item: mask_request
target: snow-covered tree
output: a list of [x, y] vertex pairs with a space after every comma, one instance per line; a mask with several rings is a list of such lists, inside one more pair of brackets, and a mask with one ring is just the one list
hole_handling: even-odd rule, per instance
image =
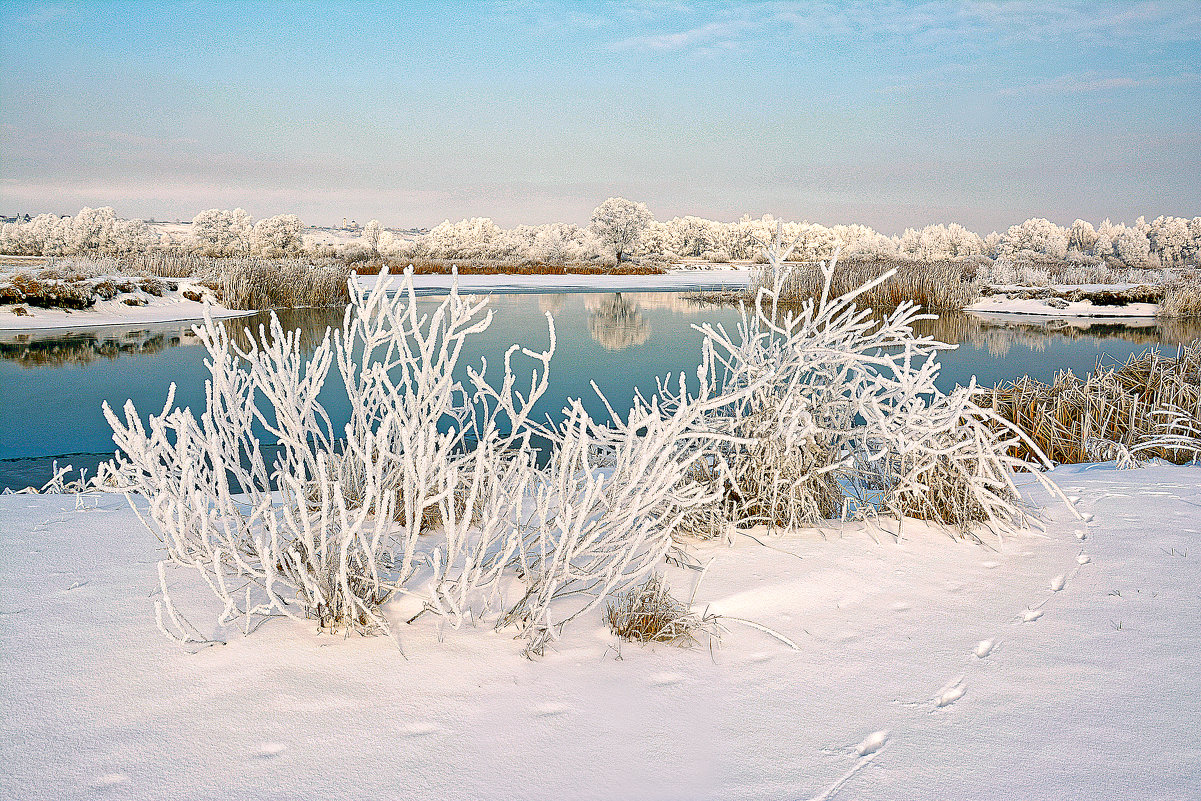
[[1091, 223], [1081, 219], [1076, 219], [1069, 230], [1069, 240], [1068, 245], [1069, 249], [1084, 254], [1092, 252], [1098, 236]]
[[1191, 240], [1188, 220], [1184, 218], [1159, 216], [1151, 223], [1148, 237], [1151, 251], [1165, 267], [1184, 263], [1189, 253]]
[[283, 214], [260, 220], [254, 224], [250, 237], [251, 252], [256, 255], [272, 258], [279, 258], [296, 255], [303, 249], [303, 222], [294, 214]]
[[363, 227], [362, 237], [364, 244], [370, 249], [373, 254], [378, 254], [382, 227], [378, 220], [372, 219]]
[[113, 236], [117, 221], [114, 209], [108, 206], [97, 208], [84, 207], [71, 221], [71, 227], [68, 239], [68, 253], [113, 253]]
[[1030, 218], [1019, 225], [1011, 226], [1003, 237], [1000, 250], [1005, 255], [1030, 257], [1039, 255], [1057, 259], [1065, 259], [1068, 249], [1068, 231], [1044, 218]]
[[606, 246], [614, 250], [617, 260], [619, 264], [637, 243], [645, 230], [654, 218], [645, 204], [635, 202], [622, 198], [610, 198], [594, 210], [591, 220], [590, 228], [594, 235]]
[[193, 246], [203, 255], [216, 256], [231, 256], [244, 254], [250, 249], [251, 217], [245, 210], [239, 208], [232, 211], [216, 209], [209, 209], [201, 212], [192, 220], [191, 233]]

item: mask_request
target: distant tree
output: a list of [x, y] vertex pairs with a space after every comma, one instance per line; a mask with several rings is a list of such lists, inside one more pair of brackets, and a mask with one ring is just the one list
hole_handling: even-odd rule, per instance
[[92, 208], [84, 207], [71, 221], [67, 252], [80, 253], [112, 252], [113, 248], [112, 240], [117, 221], [114, 209], [110, 207]]
[[283, 214], [260, 220], [254, 225], [250, 237], [251, 251], [256, 255], [272, 258], [280, 258], [298, 254], [303, 248], [303, 222], [294, 214]]
[[637, 243], [645, 230], [655, 219], [645, 204], [633, 202], [623, 198], [610, 198], [595, 209], [591, 219], [590, 229], [600, 242], [614, 251], [619, 264]]
[[1151, 251], [1165, 267], [1184, 263], [1190, 251], [1191, 239], [1189, 220], [1184, 218], [1159, 216], [1151, 223], [1148, 237]]
[[372, 219], [363, 227], [362, 238], [373, 254], [379, 254], [379, 245], [382, 227], [378, 220]]
[[1091, 223], [1081, 219], [1076, 219], [1069, 230], [1068, 245], [1069, 249], [1084, 254], [1090, 253], [1095, 245], [1098, 235]]
[[1011, 226], [1003, 237], [1000, 248], [1001, 252], [1007, 255], [1020, 256], [1042, 255], [1055, 259], [1063, 259], [1067, 256], [1069, 238], [1067, 230], [1043, 218], [1031, 218], [1019, 225]]
[[211, 209], [200, 212], [192, 221], [191, 234], [193, 246], [204, 255], [215, 256], [230, 256], [244, 254], [250, 247], [251, 219], [249, 213], [239, 208], [232, 211], [216, 209]]

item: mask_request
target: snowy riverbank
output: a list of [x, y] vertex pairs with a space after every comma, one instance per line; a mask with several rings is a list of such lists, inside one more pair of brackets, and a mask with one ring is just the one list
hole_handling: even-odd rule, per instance
[[[462, 293], [528, 293], [595, 292], [714, 291], [725, 289], [743, 289], [748, 283], [753, 271], [743, 269], [681, 270], [651, 275], [565, 274], [512, 275], [498, 274], [459, 276], [459, 288]], [[414, 275], [414, 289], [419, 294], [443, 294], [449, 291], [455, 277], [447, 274]], [[378, 276], [357, 276], [355, 280], [364, 287], [373, 287], [379, 280], [386, 280], [391, 284], [400, 285], [403, 276], [391, 275], [383, 279]]]
[[[1195, 792], [1201, 758], [1201, 701], [1194, 676], [1201, 649], [1201, 525], [1201, 468], [1155, 465], [1123, 473], [1106, 466], [1062, 466], [1052, 475], [1094, 521], [1084, 525], [1045, 498], [1049, 530], [1011, 538], [999, 549], [961, 543], [910, 522], [901, 541], [855, 526], [764, 540], [700, 547], [702, 560], [715, 559], [697, 595], [697, 606], [766, 625], [797, 642], [799, 652], [748, 626], [729, 622], [720, 650], [620, 647], [596, 617], [581, 623], [541, 661], [529, 663], [509, 636], [469, 628], [439, 633], [431, 621], [399, 627], [408, 660], [385, 638], [318, 636], [312, 623], [272, 620], [249, 637], [227, 630], [225, 644], [190, 654], [161, 637], [153, 622], [156, 544], [120, 496], [0, 496], [0, 680], [3, 684], [0, 795], [11, 798], [333, 798], [631, 798], [1185, 798]], [[212, 597], [181, 573], [176, 591], [192, 606]], [[668, 578], [686, 590], [695, 574], [673, 569]], [[388, 614], [398, 620], [408, 609], [397, 603]]]
[[[142, 293], [136, 294], [145, 305], [127, 305], [123, 299], [132, 295], [127, 294], [108, 300], [98, 300], [90, 309], [70, 310], [59, 308], [44, 308], [22, 305], [25, 314], [18, 315], [13, 312], [14, 305], [0, 305], [0, 331], [21, 331], [43, 329], [91, 328], [106, 326], [125, 326], [171, 322], [198, 321], [204, 318], [205, 303], [185, 298], [182, 293], [194, 287], [184, 281], [176, 291], [167, 291], [160, 297]], [[257, 312], [229, 309], [219, 304], [208, 303], [213, 319], [231, 318], [250, 315]]]

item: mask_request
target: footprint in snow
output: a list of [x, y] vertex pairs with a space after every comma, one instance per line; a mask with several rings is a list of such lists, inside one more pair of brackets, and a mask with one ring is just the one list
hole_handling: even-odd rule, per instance
[[1086, 539], [1088, 534], [1083, 530], [1078, 529], [1074, 532], [1077, 539], [1082, 541]]
[[1079, 565], [1083, 565], [1087, 564], [1091, 562], [1091, 558], [1086, 554], [1082, 554], [1078, 556], [1076, 561]]
[[651, 677], [651, 683], [655, 686], [669, 686], [677, 684], [684, 680], [684, 675], [677, 673], [666, 672], [656, 674]]
[[1025, 611], [1022, 616], [1022, 622], [1034, 622], [1043, 616], [1043, 611], [1031, 609]]
[[1061, 574], [1053, 578], [1051, 582], [1051, 590], [1054, 592], [1059, 592], [1064, 589], [1066, 582], [1066, 576]]
[[537, 717], [547, 718], [552, 717], [557, 717], [565, 714], [571, 709], [568, 705], [560, 703], [547, 703], [536, 708], [535, 712]]
[[873, 754], [881, 750], [887, 742], [890, 732], [887, 730], [881, 730], [872, 733], [857, 746], [856, 751], [857, 755], [862, 756]]
[[944, 708], [954, 703], [963, 697], [966, 692], [966, 687], [960, 679], [958, 682], [943, 691], [935, 700], [937, 708]]
[[287, 750], [287, 745], [276, 742], [267, 742], [259, 745], [257, 752], [258, 758], [269, 759], [279, 756]]
[[994, 640], [990, 639], [986, 639], [979, 642], [973, 651], [976, 657], [982, 659], [988, 657], [994, 649], [996, 644]]
[[96, 789], [108, 789], [127, 784], [130, 782], [129, 777], [123, 774], [117, 773], [109, 773], [98, 777], [91, 782], [91, 786]]

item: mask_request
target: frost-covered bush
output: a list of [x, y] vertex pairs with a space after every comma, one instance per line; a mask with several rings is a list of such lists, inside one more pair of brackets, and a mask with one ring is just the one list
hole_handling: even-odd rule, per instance
[[[657, 400], [639, 401], [611, 427], [595, 423], [574, 400], [562, 426], [552, 431], [530, 423], [530, 410], [544, 392], [555, 336], [545, 352], [513, 347], [506, 353], [499, 382], [460, 362], [465, 342], [487, 330], [492, 318], [484, 302], [451, 293], [433, 312], [419, 309], [409, 272], [400, 291], [390, 296], [383, 280], [369, 294], [355, 288], [340, 332], [326, 336], [307, 360], [301, 357], [299, 334], [284, 332], [277, 322], [244, 347], [209, 319], [197, 332], [209, 353], [205, 409], [198, 415], [166, 405], [144, 423], [127, 403], [124, 420], [105, 407], [123, 462], [105, 478], [148, 497], [147, 521], [167, 551], [159, 571], [163, 597], [156, 607], [163, 632], [183, 641], [206, 640], [175, 609], [167, 567], [195, 570], [223, 604], [218, 627], [240, 622], [246, 631], [272, 615], [315, 619], [322, 630], [396, 631], [382, 607], [398, 593], [423, 600], [423, 610], [457, 626], [467, 621], [516, 628], [536, 654], [572, 620], [645, 577], [672, 547], [674, 526], [690, 509], [714, 500], [708, 487], [679, 487], [706, 450], [695, 446], [706, 415], [729, 400], [689, 396], [682, 381], [668, 411]], [[336, 432], [318, 396], [333, 365], [341, 373], [352, 418]], [[558, 446], [547, 467], [538, 469], [528, 438], [537, 429]], [[534, 361], [529, 385], [517, 387], [518, 359]], [[280, 443], [270, 458], [260, 445], [266, 437]]]
[[781, 293], [789, 278], [788, 252], [767, 251], [773, 283], [759, 286], [753, 309], [744, 308], [736, 336], [709, 324], [699, 326], [716, 363], [723, 365], [726, 391], [745, 391], [729, 413], [709, 419], [714, 429], [730, 436], [716, 446], [717, 480], [728, 482], [726, 502], [731, 521], [738, 525], [761, 524], [793, 529], [849, 512], [914, 516], [955, 527], [965, 536], [975, 536], [980, 526], [999, 535], [1025, 520], [1012, 473], [1030, 467], [1007, 452], [1023, 435], [972, 401], [973, 386], [944, 393], [936, 385], [939, 351], [954, 347], [914, 333], [914, 323], [929, 317], [907, 302], [877, 321], [855, 301], [891, 277], [889, 272], [838, 297], [831, 297], [835, 259], [822, 266], [823, 290], [799, 308], [781, 305]]

